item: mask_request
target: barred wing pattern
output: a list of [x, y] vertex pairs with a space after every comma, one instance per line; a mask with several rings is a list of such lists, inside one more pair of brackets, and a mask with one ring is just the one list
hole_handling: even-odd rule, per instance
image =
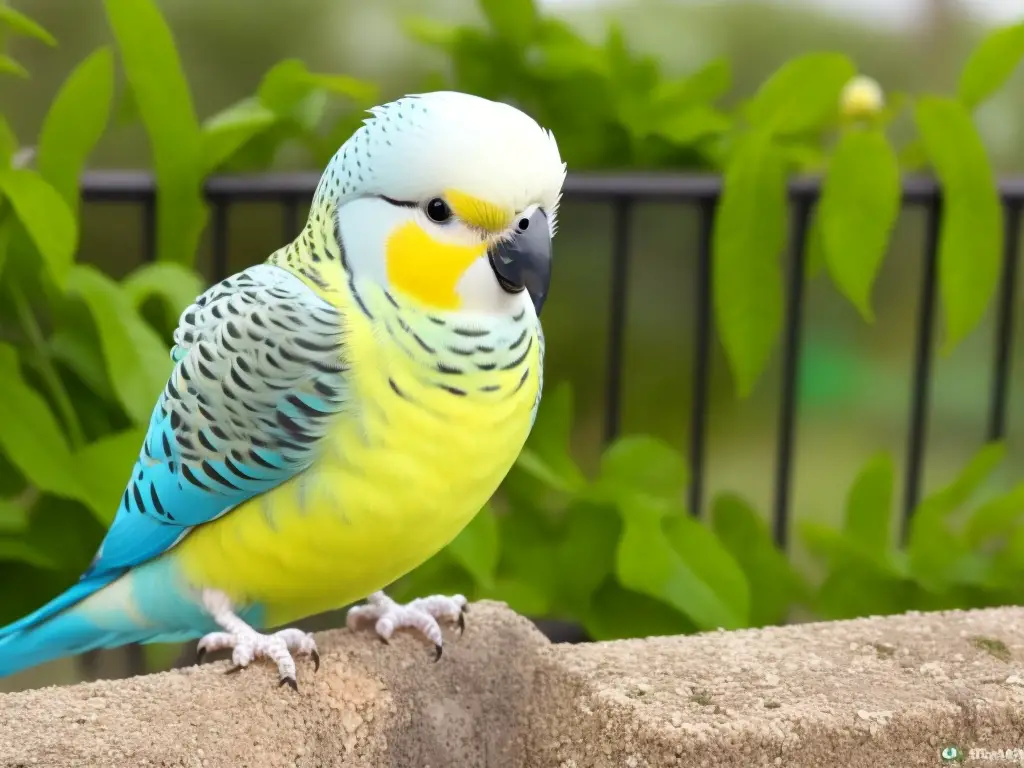
[[148, 432], [113, 523], [86, 577], [129, 567], [156, 556], [177, 543], [192, 527], [213, 520], [251, 497], [268, 490], [311, 466], [332, 417], [346, 406], [342, 315], [288, 270], [262, 263], [213, 285], [182, 313], [171, 354], [176, 365], [153, 411]]

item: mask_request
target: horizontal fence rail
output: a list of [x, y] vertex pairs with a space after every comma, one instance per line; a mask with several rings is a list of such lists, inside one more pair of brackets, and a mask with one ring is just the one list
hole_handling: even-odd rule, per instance
[[[609, 203], [612, 208], [610, 322], [606, 369], [604, 439], [611, 440], [619, 434], [632, 213], [637, 202], [675, 202], [697, 208], [699, 219], [696, 277], [694, 361], [688, 460], [692, 477], [687, 497], [692, 514], [700, 515], [703, 507], [709, 374], [713, 334], [712, 311], [712, 222], [722, 187], [721, 177], [713, 175], [597, 173], [568, 175], [564, 187], [565, 199]], [[799, 178], [790, 182], [791, 230], [782, 349], [782, 374], [775, 468], [773, 534], [782, 547], [788, 542], [789, 507], [792, 483], [808, 228], [821, 185], [816, 178]], [[913, 361], [903, 497], [903, 531], [920, 498], [933, 360], [936, 304], [938, 240], [942, 217], [942, 194], [934, 179], [926, 177], [905, 177], [902, 189], [902, 206], [923, 208], [927, 219]], [[228, 214], [231, 204], [245, 202], [275, 202], [281, 206], [283, 237], [293, 239], [303, 222], [298, 212], [311, 201], [320, 173], [272, 173], [210, 177], [203, 190], [212, 207], [212, 265], [214, 280], [228, 276]], [[1001, 279], [997, 300], [992, 382], [986, 436], [990, 441], [1004, 437], [1006, 429], [1021, 213], [1024, 202], [1024, 178], [1001, 180], [999, 190], [1005, 211], [1006, 232]], [[82, 196], [86, 202], [138, 203], [143, 219], [143, 253], [151, 259], [155, 241], [155, 187], [152, 175], [146, 172], [90, 172], [83, 177]]]

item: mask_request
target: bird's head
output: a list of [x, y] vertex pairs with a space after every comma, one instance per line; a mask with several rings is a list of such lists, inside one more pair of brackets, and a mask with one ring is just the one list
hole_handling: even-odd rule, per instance
[[530, 301], [538, 313], [545, 299], [550, 279], [551, 245], [565, 170], [553, 135], [515, 107], [458, 92], [435, 92], [409, 96], [371, 110], [372, 115], [340, 149], [323, 173], [317, 191], [313, 209], [330, 207], [349, 268], [358, 280], [374, 280], [399, 297], [433, 311], [519, 312]]

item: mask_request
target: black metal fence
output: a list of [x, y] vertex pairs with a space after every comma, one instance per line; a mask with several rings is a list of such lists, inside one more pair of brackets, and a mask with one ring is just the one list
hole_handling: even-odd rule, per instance
[[[697, 515], [703, 506], [706, 427], [712, 335], [711, 239], [714, 211], [721, 192], [721, 178], [712, 176], [611, 174], [570, 174], [564, 187], [565, 199], [607, 202], [613, 208], [612, 269], [607, 369], [605, 436], [610, 440], [619, 432], [631, 216], [634, 204], [647, 201], [676, 202], [683, 206], [696, 206], [700, 216], [695, 313], [695, 350], [688, 459], [691, 471], [688, 507]], [[775, 541], [785, 545], [788, 533], [805, 276], [805, 254], [810, 218], [820, 190], [815, 180], [797, 180], [790, 185], [791, 230], [782, 353], [783, 359], [772, 512]], [[933, 179], [906, 178], [903, 187], [903, 206], [924, 207], [927, 222], [913, 362], [903, 501], [903, 529], [920, 496], [933, 358], [936, 305], [938, 239], [942, 214], [942, 194]], [[228, 275], [228, 211], [234, 202], [278, 202], [282, 211], [282, 231], [286, 240], [295, 236], [303, 223], [299, 213], [309, 203], [320, 175], [314, 173], [211, 177], [204, 191], [212, 207], [212, 269], [215, 280]], [[998, 294], [987, 437], [998, 440], [1005, 434], [1021, 213], [1024, 202], [1024, 178], [1000, 183], [1000, 193], [1006, 213], [1006, 232], [1001, 280]], [[155, 192], [152, 176], [142, 172], [98, 172], [85, 175], [82, 195], [87, 202], [138, 203], [144, 223], [143, 254], [153, 256]]]

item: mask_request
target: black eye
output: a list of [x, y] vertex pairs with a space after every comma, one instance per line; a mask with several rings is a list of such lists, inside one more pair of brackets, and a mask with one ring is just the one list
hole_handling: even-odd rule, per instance
[[440, 198], [434, 198], [429, 201], [426, 207], [426, 214], [431, 220], [437, 223], [444, 223], [451, 219], [452, 215], [452, 211], [444, 200]]
[[518, 227], [519, 231], [526, 231], [529, 227], [530, 222], [528, 218], [524, 217], [518, 221]]

